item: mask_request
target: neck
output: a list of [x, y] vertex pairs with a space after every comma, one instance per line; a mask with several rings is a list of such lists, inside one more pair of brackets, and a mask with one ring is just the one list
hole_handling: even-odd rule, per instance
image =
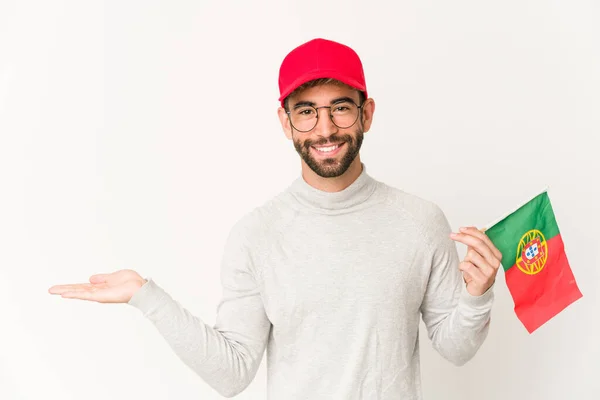
[[302, 160], [302, 176], [306, 183], [318, 190], [326, 192], [339, 192], [345, 189], [349, 186], [361, 175], [363, 167], [358, 154], [357, 156], [346, 171], [341, 176], [330, 178], [325, 178], [318, 175]]
[[[342, 177], [327, 179], [341, 183], [334, 185], [326, 185], [330, 191], [322, 190], [311, 184], [302, 176], [295, 180], [289, 189], [289, 193], [294, 200], [294, 203], [303, 209], [325, 214], [333, 215], [355, 211], [368, 204], [368, 200], [375, 191], [378, 185], [377, 181], [368, 175], [365, 164], [358, 163], [360, 173], [357, 178], [353, 178], [353, 174], [347, 174], [348, 178], [344, 176], [344, 180], [339, 179]], [[336, 189], [344, 188], [343, 189], [335, 191], [331, 188]], [[350, 184], [345, 184], [342, 182], [350, 182]]]

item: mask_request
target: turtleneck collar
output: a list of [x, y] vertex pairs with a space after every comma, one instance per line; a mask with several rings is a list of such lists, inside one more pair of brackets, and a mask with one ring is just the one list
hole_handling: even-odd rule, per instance
[[317, 189], [307, 183], [302, 176], [296, 179], [289, 188], [289, 192], [295, 199], [301, 205], [314, 211], [327, 212], [346, 211], [365, 202], [373, 193], [377, 185], [377, 181], [367, 174], [365, 165], [361, 163], [362, 167], [361, 173], [357, 179], [347, 187], [341, 191], [335, 192], [328, 192]]

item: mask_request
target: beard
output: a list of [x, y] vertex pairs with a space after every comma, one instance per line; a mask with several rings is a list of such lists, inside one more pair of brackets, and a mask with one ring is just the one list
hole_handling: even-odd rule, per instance
[[[294, 137], [294, 147], [304, 162], [319, 176], [326, 178], [338, 177], [345, 173], [359, 153], [364, 137], [364, 132], [360, 126], [355, 132], [355, 136], [347, 134], [343, 135], [339, 135], [335, 134], [330, 136], [329, 139], [324, 138], [315, 141], [307, 139], [303, 142]], [[314, 158], [311, 153], [311, 146], [315, 145], [320, 146], [330, 144], [340, 144], [345, 143], [347, 147], [346, 151], [343, 157], [339, 160], [333, 157], [320, 160]]]

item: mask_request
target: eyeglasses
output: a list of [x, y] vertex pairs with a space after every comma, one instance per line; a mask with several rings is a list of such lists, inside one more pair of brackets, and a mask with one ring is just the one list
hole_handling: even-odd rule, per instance
[[318, 110], [322, 108], [328, 108], [329, 112], [330, 118], [334, 125], [341, 129], [345, 129], [354, 125], [358, 119], [362, 105], [358, 105], [349, 99], [334, 103], [336, 104], [329, 106], [314, 107], [309, 105], [300, 105], [287, 112], [293, 128], [301, 132], [308, 132], [315, 128], [318, 122], [319, 115]]

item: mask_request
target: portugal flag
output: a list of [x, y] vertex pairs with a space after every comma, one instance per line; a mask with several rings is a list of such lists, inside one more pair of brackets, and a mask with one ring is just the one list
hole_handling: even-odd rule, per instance
[[566, 255], [563, 241], [547, 191], [543, 191], [489, 228], [485, 232], [502, 254], [502, 264], [505, 271], [506, 283], [514, 301], [514, 309], [517, 316], [530, 334], [574, 302], [582, 297]]

